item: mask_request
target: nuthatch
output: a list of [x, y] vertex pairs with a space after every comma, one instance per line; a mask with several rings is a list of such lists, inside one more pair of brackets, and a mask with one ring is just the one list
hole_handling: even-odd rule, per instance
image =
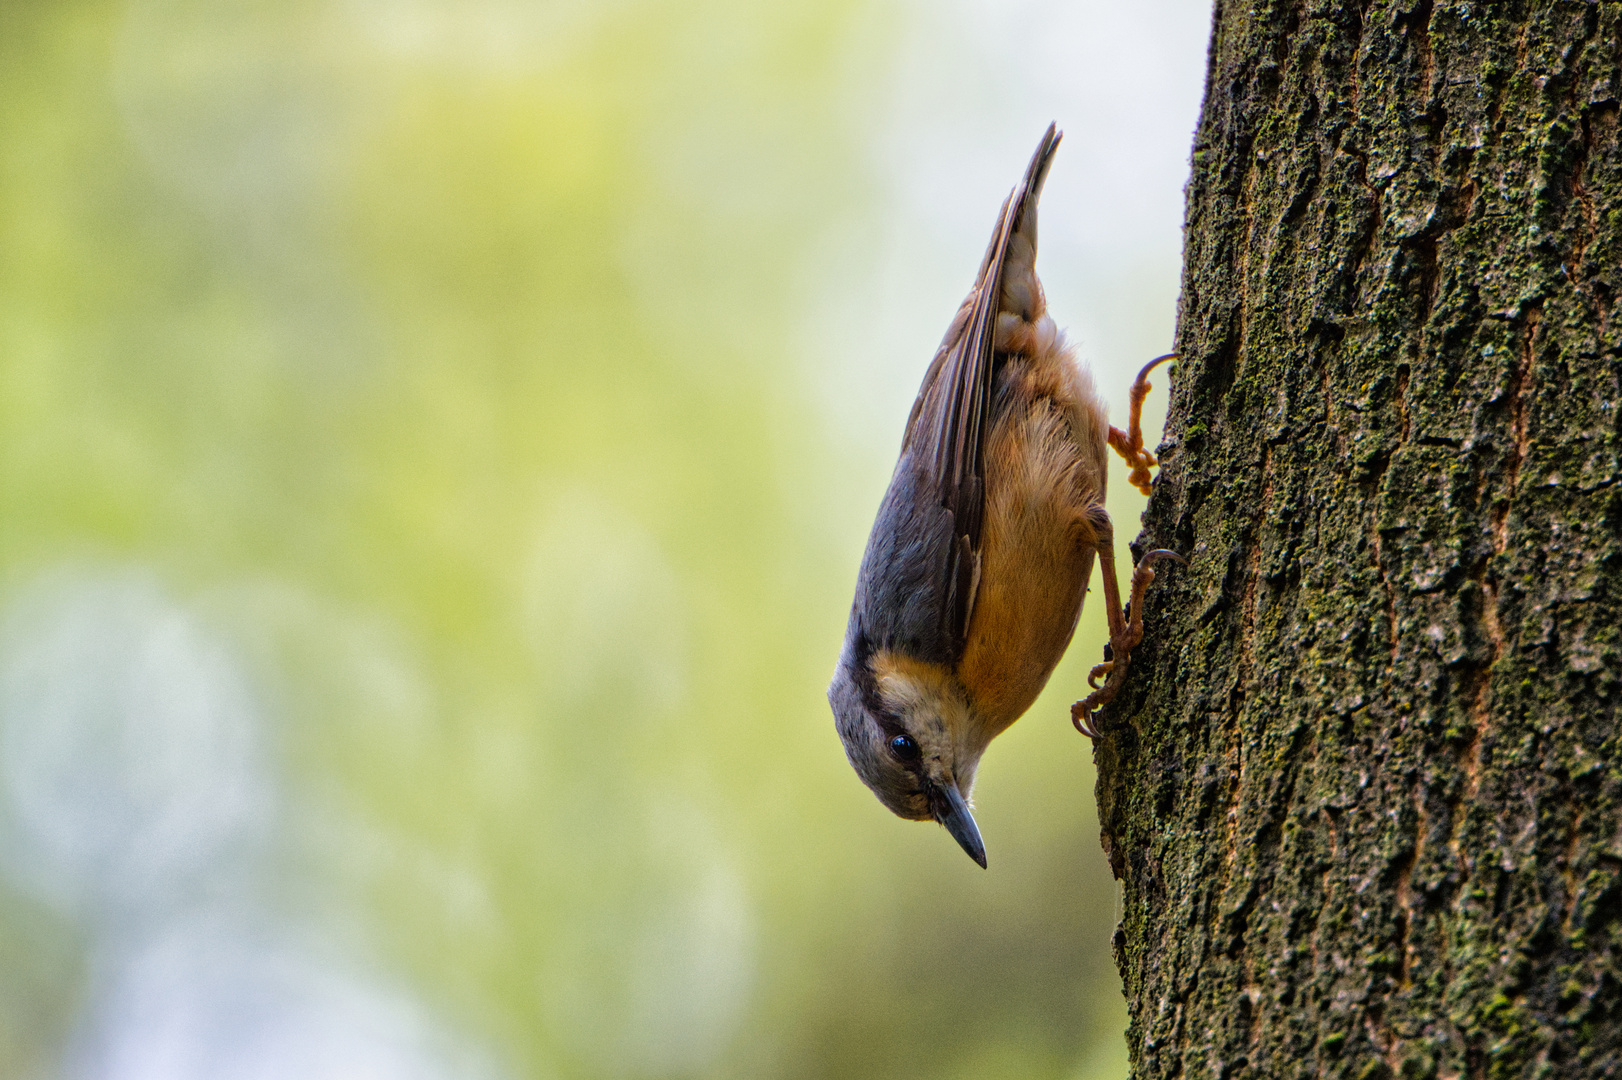
[[1102, 399], [1049, 315], [1035, 268], [1038, 198], [1061, 135], [1050, 126], [1001, 213], [972, 290], [959, 309], [926, 373], [905, 429], [901, 453], [866, 548], [838, 668], [828, 694], [848, 757], [858, 774], [884, 804], [902, 818], [939, 821], [982, 868], [986, 853], [967, 801], [985, 747], [1032, 705], [1068, 645], [1077, 624], [1095, 554], [1101, 563], [1112, 658], [1091, 671], [1092, 694], [1071, 709], [1076, 728], [1096, 739], [1092, 712], [1117, 694], [1142, 630], [1142, 598], [1156, 558], [1182, 559], [1167, 550], [1147, 554], [1131, 579], [1130, 619], [1123, 613], [1113, 554], [1113, 527], [1104, 507], [1108, 450], [1112, 446], [1134, 467], [1130, 480], [1147, 494], [1154, 457], [1143, 446], [1139, 420], [1150, 369], [1171, 355], [1150, 362], [1133, 383], [1129, 431], [1111, 428]]

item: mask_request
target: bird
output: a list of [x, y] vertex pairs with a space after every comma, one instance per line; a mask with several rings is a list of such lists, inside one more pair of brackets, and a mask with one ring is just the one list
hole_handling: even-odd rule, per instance
[[1160, 356], [1144, 367], [1131, 388], [1128, 430], [1111, 427], [1104, 402], [1050, 315], [1036, 270], [1037, 204], [1062, 134], [1050, 124], [1020, 181], [1003, 204], [972, 289], [956, 313], [926, 373], [906, 424], [902, 449], [861, 560], [850, 617], [828, 697], [849, 763], [884, 805], [903, 819], [938, 821], [980, 867], [987, 867], [985, 846], [968, 804], [979, 763], [990, 742], [1030, 709], [1075, 633], [1095, 556], [1101, 569], [1110, 632], [1107, 659], [1088, 674], [1094, 692], [1071, 708], [1075, 728], [1096, 740], [1093, 712], [1117, 695], [1142, 632], [1143, 596], [1159, 559], [1183, 560], [1168, 549], [1148, 552], [1132, 574], [1129, 606], [1123, 612], [1109, 516], [1104, 507], [1110, 447], [1133, 467], [1129, 480], [1147, 495], [1157, 460], [1143, 445], [1140, 421], [1149, 372], [1177, 354]]

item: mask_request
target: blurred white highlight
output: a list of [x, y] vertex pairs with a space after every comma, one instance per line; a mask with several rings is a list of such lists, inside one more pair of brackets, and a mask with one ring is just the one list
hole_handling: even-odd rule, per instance
[[140, 575], [85, 575], [68, 572], [47, 577], [14, 600], [0, 631], [0, 770], [6, 796], [4, 863], [7, 874], [59, 906], [97, 917], [153, 918], [191, 897], [264, 835], [274, 810], [260, 744], [260, 720], [242, 676], [225, 650], [194, 620], [162, 595], [155, 583]]
[[1152, 0], [1130, 5], [1049, 0], [911, 0], [895, 52], [889, 99], [875, 110], [872, 165], [884, 194], [876, 220], [853, 222], [845, 234], [829, 236], [806, 280], [824, 284], [805, 313], [801, 346], [825, 412], [839, 437], [879, 459], [894, 454], [917, 385], [959, 302], [968, 292], [1000, 207], [1049, 122], [1057, 122], [1065, 136], [1042, 199], [1038, 268], [1054, 317], [1094, 372], [1115, 413], [1123, 410], [1130, 377], [1145, 360], [1170, 349], [1180, 277], [1182, 197], [1200, 98], [1211, 13], [1210, 0]]
[[191, 918], [132, 952], [113, 975], [67, 1063], [70, 1080], [295, 1080], [484, 1080], [498, 1076], [490, 1062], [461, 1042], [448, 1036], [413, 999], [317, 956], [306, 944], [229, 917]]
[[66, 1052], [63, 1076], [76, 1080], [425, 1080], [499, 1077], [488, 1056], [445, 1031], [408, 993], [387, 986], [274, 912], [267, 896], [276, 801], [261, 709], [227, 643], [144, 573], [75, 569], [50, 574], [12, 598], [0, 634], [0, 874], [79, 921], [89, 943], [92, 976], [88, 1007]]

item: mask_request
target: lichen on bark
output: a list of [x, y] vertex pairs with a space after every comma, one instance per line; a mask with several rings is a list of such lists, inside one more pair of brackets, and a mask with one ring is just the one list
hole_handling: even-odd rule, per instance
[[1125, 894], [1116, 947], [1128, 998], [1134, 1076], [1595, 1077], [1622, 1074], [1622, 514], [1622, 337], [1613, 303], [1622, 282], [1622, 3], [1242, 3], [1219, 0], [1188, 200], [1184, 286], [1163, 467], [1138, 545], [1185, 551], [1192, 564], [1157, 581], [1127, 690], [1102, 714], [1098, 792], [1105, 847]]

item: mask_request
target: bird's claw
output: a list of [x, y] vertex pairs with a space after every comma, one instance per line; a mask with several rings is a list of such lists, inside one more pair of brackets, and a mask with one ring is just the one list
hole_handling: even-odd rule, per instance
[[1146, 497], [1151, 493], [1152, 476], [1150, 470], [1158, 465], [1158, 458], [1144, 447], [1141, 425], [1141, 417], [1143, 402], [1151, 388], [1147, 375], [1159, 364], [1178, 358], [1178, 354], [1172, 353], [1155, 358], [1142, 368], [1129, 390], [1129, 425], [1126, 431], [1110, 427], [1108, 443], [1132, 468], [1127, 480]]
[[1071, 711], [1073, 724], [1079, 732], [1096, 742], [1102, 735], [1092, 724], [1092, 711], [1088, 706], [1087, 702], [1091, 701], [1094, 695], [1090, 695], [1086, 701], [1079, 701], [1072, 705]]
[[1103, 688], [1097, 680], [1102, 676], [1107, 676], [1114, 666], [1113, 661], [1107, 661], [1094, 666], [1090, 671], [1087, 677], [1087, 682], [1090, 687], [1096, 690]]
[[[1094, 666], [1089, 673], [1087, 681], [1093, 692], [1072, 706], [1072, 720], [1078, 731], [1096, 741], [1101, 734], [1093, 721], [1095, 713], [1116, 696], [1124, 682], [1133, 649], [1141, 642], [1143, 635], [1142, 611], [1145, 591], [1157, 576], [1151, 564], [1162, 559], [1169, 559], [1184, 567], [1188, 564], [1186, 558], [1168, 549], [1155, 549], [1145, 554], [1135, 569], [1131, 580], [1130, 597], [1119, 631], [1112, 635], [1109, 645], [1111, 659]], [[1105, 679], [1101, 686], [1097, 680], [1101, 676]]]

